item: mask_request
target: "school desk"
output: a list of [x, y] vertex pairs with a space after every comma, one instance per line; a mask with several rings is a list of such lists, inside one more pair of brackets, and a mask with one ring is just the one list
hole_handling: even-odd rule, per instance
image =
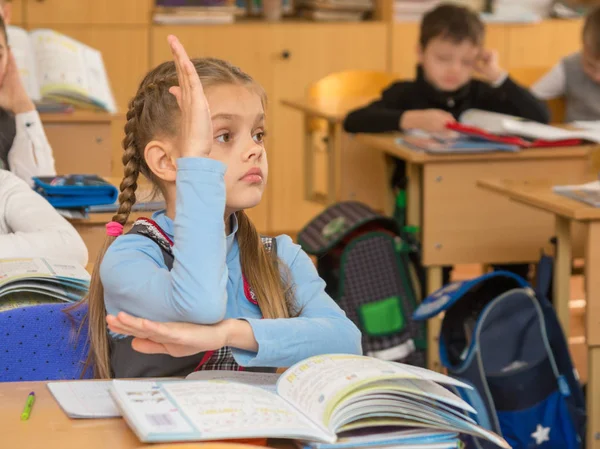
[[[516, 180], [483, 178], [477, 183], [481, 190], [547, 215], [548, 218], [554, 218], [555, 231], [558, 241], [554, 275], [555, 305], [566, 335], [568, 336], [569, 296], [572, 254], [576, 251], [572, 245], [578, 233], [585, 237], [585, 281], [586, 303], [586, 341], [588, 349], [588, 361], [587, 410], [588, 416], [587, 449], [600, 449], [600, 208], [593, 207], [581, 202], [564, 197], [553, 192], [552, 187], [557, 182], [547, 178], [544, 172], [538, 177], [544, 180]], [[589, 177], [581, 177], [576, 184], [594, 180]], [[576, 229], [574, 224], [581, 224], [583, 228]]]
[[[68, 219], [78, 232], [86, 244], [88, 251], [88, 259], [90, 263], [95, 263], [106, 236], [105, 225], [112, 220], [114, 213], [91, 213], [88, 218], [80, 219]], [[145, 181], [140, 181], [136, 195], [138, 202], [150, 201], [152, 187]], [[127, 224], [130, 225], [141, 217], [150, 217], [154, 211], [137, 211], [130, 214]], [[118, 188], [122, 179], [107, 176], [103, 178], [110, 182]]]
[[97, 174], [103, 176], [111, 176], [112, 144], [114, 133], [123, 131], [116, 129], [123, 119], [123, 115], [79, 110], [72, 113], [49, 113], [41, 114], [42, 122], [48, 139], [53, 150], [57, 173], [62, 174], [78, 173], [85, 174]]
[[386, 170], [382, 159], [375, 158], [360, 149], [355, 148], [350, 135], [343, 131], [343, 121], [348, 112], [370, 101], [372, 97], [320, 97], [322, 98], [286, 99], [282, 100], [282, 104], [303, 113], [305, 134], [304, 143], [304, 163], [303, 169], [305, 192], [305, 199], [325, 205], [330, 205], [341, 199], [350, 199], [365, 202], [377, 210], [384, 208], [383, 201], [379, 194], [387, 186], [387, 181], [380, 176]]
[[[0, 447], [10, 449], [27, 449], [31, 448], [46, 449], [138, 449], [142, 448], [167, 449], [204, 448], [199, 442], [193, 445], [189, 443], [180, 445], [170, 444], [147, 445], [140, 442], [123, 419], [69, 419], [60, 407], [46, 386], [47, 382], [20, 382], [18, 383], [0, 383], [0, 432], [1, 438]], [[35, 392], [36, 398], [29, 420], [21, 422], [20, 418], [27, 396], [31, 391]], [[291, 442], [275, 441], [269, 447], [280, 449], [291, 449], [295, 447]]]

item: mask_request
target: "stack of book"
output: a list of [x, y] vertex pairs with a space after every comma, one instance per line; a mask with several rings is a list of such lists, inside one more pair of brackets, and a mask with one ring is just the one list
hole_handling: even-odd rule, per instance
[[299, 0], [296, 4], [300, 14], [306, 18], [317, 21], [359, 21], [363, 19], [365, 15], [373, 10], [373, 0]]
[[157, 0], [153, 16], [154, 23], [161, 24], [175, 24], [179, 25], [186, 24], [219, 24], [234, 23], [236, 16], [245, 15], [246, 11], [242, 5], [236, 5], [235, 0]]
[[425, 14], [442, 3], [453, 3], [468, 7], [478, 12], [483, 11], [485, 4], [485, 0], [455, 0], [448, 2], [449, 1], [433, 0], [395, 0], [394, 5], [394, 17], [396, 22], [416, 21], [420, 21]]
[[42, 258], [24, 258], [22, 259], [0, 259], [0, 312], [19, 307], [29, 306], [52, 302], [58, 302], [73, 303], [82, 300], [88, 292], [90, 280], [90, 276], [84, 267], [74, 263]]

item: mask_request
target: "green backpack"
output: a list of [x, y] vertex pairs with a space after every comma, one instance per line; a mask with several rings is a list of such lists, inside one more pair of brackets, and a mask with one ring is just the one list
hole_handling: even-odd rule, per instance
[[332, 205], [311, 221], [299, 234], [299, 243], [308, 254], [316, 256], [319, 275], [325, 280], [327, 292], [361, 330], [363, 350], [366, 355], [386, 360], [426, 366], [426, 325], [412, 320], [412, 315], [421, 299], [424, 288], [424, 271], [419, 262], [419, 247], [410, 229], [399, 226], [398, 220], [381, 215], [361, 203], [349, 201]]

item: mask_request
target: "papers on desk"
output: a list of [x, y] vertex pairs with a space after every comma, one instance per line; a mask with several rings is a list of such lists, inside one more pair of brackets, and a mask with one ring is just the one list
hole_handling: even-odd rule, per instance
[[479, 153], [503, 151], [506, 152], [515, 152], [520, 150], [518, 146], [489, 141], [474, 137], [463, 136], [456, 134], [450, 137], [446, 136], [445, 137], [428, 134], [422, 131], [411, 131], [395, 141], [399, 145], [403, 145], [415, 150], [425, 151], [430, 154], [456, 154]]
[[552, 188], [554, 192], [563, 196], [583, 202], [594, 207], [600, 207], [600, 180], [588, 183], [579, 185], [556, 186]]
[[[68, 417], [77, 419], [104, 418], [121, 417], [120, 412], [111, 396], [112, 381], [103, 381], [88, 380], [84, 381], [74, 381], [52, 382], [48, 383], [48, 387], [55, 399]], [[193, 373], [186, 377], [186, 380], [224, 380], [232, 382], [237, 382], [258, 387], [267, 391], [276, 392], [276, 383], [279, 378], [279, 374], [229, 371], [201, 371]]]

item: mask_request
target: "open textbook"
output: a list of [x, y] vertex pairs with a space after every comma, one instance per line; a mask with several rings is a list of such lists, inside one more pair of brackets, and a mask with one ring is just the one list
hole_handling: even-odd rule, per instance
[[500, 142], [518, 145], [522, 147], [565, 146], [575, 145], [581, 140], [600, 143], [600, 130], [591, 128], [583, 129], [573, 129], [561, 128], [503, 114], [475, 109], [470, 109], [461, 114], [458, 123], [449, 126], [449, 128], [467, 135], [473, 135], [485, 138], [494, 138]]
[[86, 295], [89, 288], [90, 276], [85, 268], [75, 263], [41, 258], [23, 258], [21, 259], [0, 259], [0, 311], [17, 307], [58, 301], [69, 303], [79, 301]]
[[116, 112], [116, 106], [102, 57], [100, 52], [65, 35], [49, 29], [37, 29], [29, 32], [21, 28], [9, 26], [7, 31], [9, 44], [13, 52], [26, 90], [33, 101], [38, 102], [42, 100], [61, 102], [78, 106], [108, 111], [112, 113]]
[[[312, 357], [293, 366], [280, 376], [274, 392], [256, 386], [221, 380], [151, 381], [113, 380], [111, 393], [123, 416], [142, 442], [168, 442], [258, 438], [287, 438], [331, 445], [348, 436], [348, 432], [358, 432], [361, 439], [368, 435], [367, 441], [377, 440], [377, 448], [402, 443], [406, 431], [416, 433], [420, 437], [410, 442], [418, 448], [435, 441], [448, 446], [451, 441], [456, 448], [456, 434], [463, 433], [487, 439], [506, 449], [510, 447], [502, 438], [478, 426], [465, 412], [476, 412], [470, 405], [439, 384], [450, 384], [469, 388], [460, 382], [446, 376], [424, 369], [361, 356], [343, 355], [326, 355]], [[389, 438], [383, 437], [393, 428]]]

